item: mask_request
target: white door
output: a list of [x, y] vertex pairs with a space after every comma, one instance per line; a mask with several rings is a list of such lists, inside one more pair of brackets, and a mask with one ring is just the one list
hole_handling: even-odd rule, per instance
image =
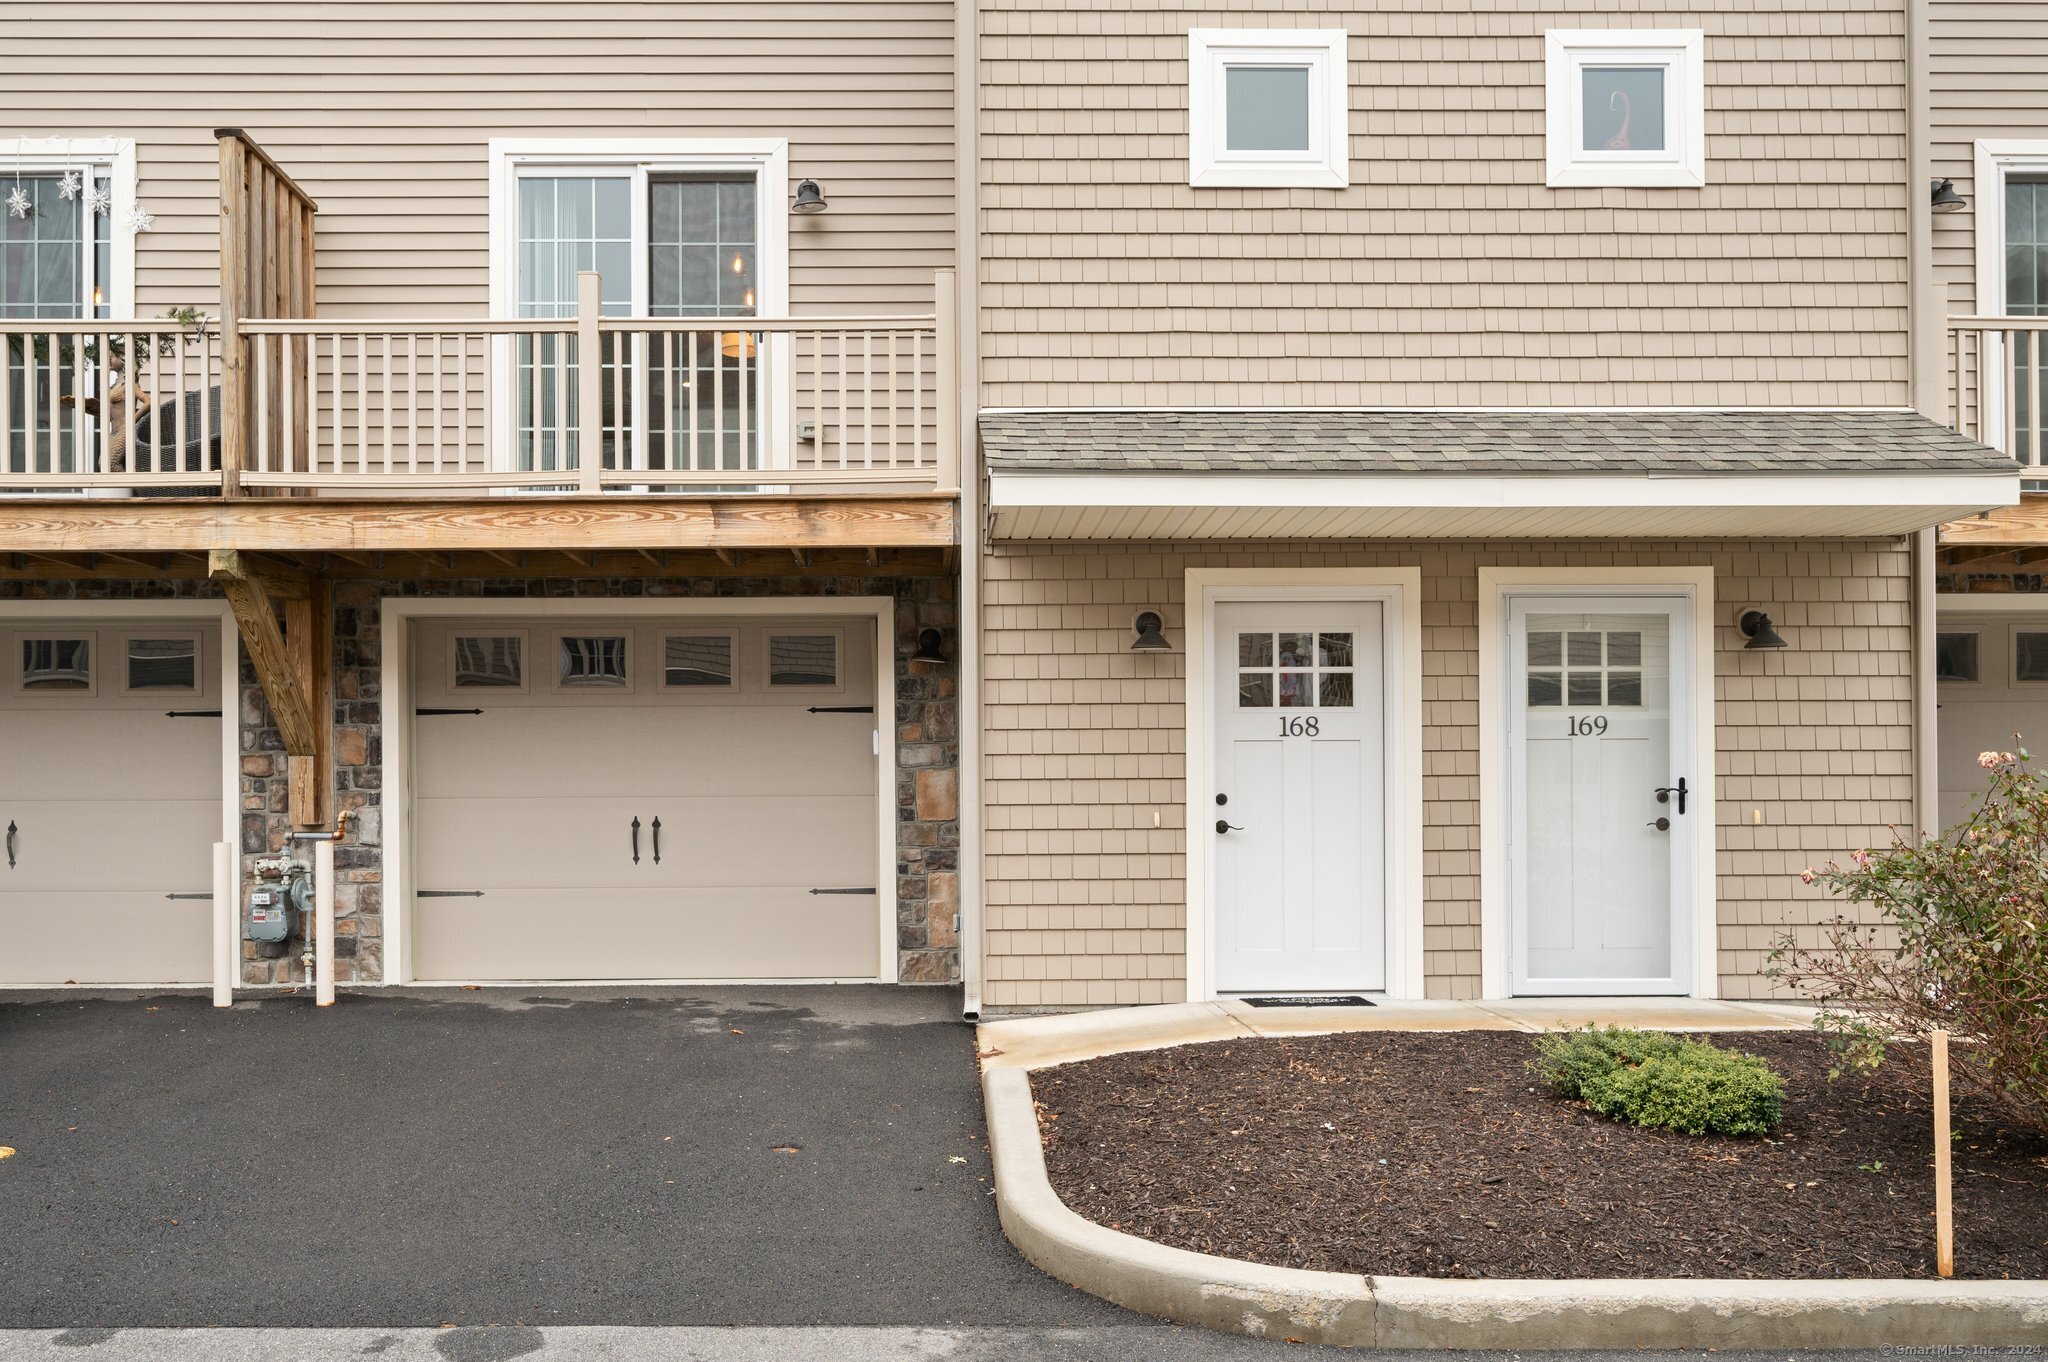
[[868, 621], [562, 621], [433, 623], [416, 634], [413, 975], [423, 981], [487, 980], [877, 978], [883, 961], [878, 914], [874, 627]]
[[0, 630], [0, 904], [0, 986], [63, 984], [194, 984], [211, 980], [212, 846], [221, 838], [223, 781], [217, 626], [211, 625], [95, 622], [81, 625], [44, 624]]
[[1513, 899], [1509, 938], [1514, 992], [1532, 994], [1671, 994], [1689, 991], [1690, 855], [1692, 821], [1705, 816], [1707, 795], [1690, 783], [1692, 727], [1689, 603], [1685, 598], [1533, 596], [1510, 598], [1509, 763], [1512, 815], [1508, 849]]
[[1371, 602], [1260, 602], [1223, 603], [1216, 608], [1213, 825], [1193, 831], [1213, 841], [1216, 988], [1225, 993], [1379, 990], [1385, 987], [1386, 864], [1382, 604]]

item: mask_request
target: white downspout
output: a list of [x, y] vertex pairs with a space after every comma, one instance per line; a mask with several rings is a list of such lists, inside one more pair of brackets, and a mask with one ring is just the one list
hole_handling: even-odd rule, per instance
[[[1907, 184], [1909, 231], [1908, 354], [1911, 403], [1923, 415], [1945, 425], [1948, 411], [1942, 297], [1935, 274], [1930, 184], [1932, 177], [1928, 0], [1906, 0], [1906, 44], [1908, 125]], [[1926, 527], [1913, 536], [1912, 718], [1913, 802], [1915, 827], [1923, 835], [1939, 832], [1938, 725], [1935, 673], [1937, 529]]]
[[957, 0], [955, 11], [955, 265], [957, 274], [958, 424], [960, 487], [958, 618], [959, 943], [965, 1018], [977, 1020], [982, 1011], [983, 939], [982, 816], [980, 682], [980, 625], [981, 483], [978, 432], [979, 391], [978, 52], [979, 0]]

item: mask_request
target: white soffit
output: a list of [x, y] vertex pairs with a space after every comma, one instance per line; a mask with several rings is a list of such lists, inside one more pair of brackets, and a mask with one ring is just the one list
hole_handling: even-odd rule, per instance
[[2019, 502], [2018, 469], [2011, 474], [1895, 474], [1493, 477], [1249, 475], [1242, 473], [1159, 474], [1061, 473], [990, 470], [988, 499], [995, 538], [1009, 540], [1471, 538], [1867, 537], [1896, 535]]

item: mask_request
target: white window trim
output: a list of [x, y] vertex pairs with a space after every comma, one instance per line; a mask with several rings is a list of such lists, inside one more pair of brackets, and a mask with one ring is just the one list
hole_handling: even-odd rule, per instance
[[[1350, 184], [1348, 35], [1345, 30], [1243, 30], [1197, 29], [1189, 32], [1189, 182], [1192, 187], [1260, 187], [1345, 188]], [[1223, 133], [1226, 106], [1224, 68], [1232, 58], [1311, 65], [1311, 149], [1308, 153], [1234, 152], [1227, 150]]]
[[1692, 606], [1693, 764], [1689, 782], [1698, 817], [1688, 815], [1693, 836], [1692, 887], [1693, 930], [1689, 943], [1672, 942], [1675, 949], [1687, 949], [1692, 998], [1718, 997], [1718, 916], [1714, 625], [1718, 611], [1712, 566], [1577, 568], [1482, 566], [1479, 570], [1479, 814], [1481, 997], [1489, 999], [1514, 998], [1509, 951], [1509, 915], [1513, 907], [1507, 846], [1512, 812], [1508, 770], [1507, 711], [1512, 692], [1506, 672], [1509, 657], [1507, 597], [1541, 594], [1690, 596]]
[[1184, 815], [1186, 884], [1185, 943], [1186, 995], [1190, 1002], [1215, 998], [1215, 890], [1210, 839], [1199, 834], [1214, 822], [1214, 710], [1218, 688], [1210, 660], [1216, 606], [1223, 601], [1327, 600], [1380, 602], [1384, 607], [1382, 632], [1387, 896], [1385, 914], [1386, 998], [1419, 1000], [1426, 996], [1424, 941], [1421, 571], [1418, 567], [1373, 568], [1185, 569], [1183, 656], [1187, 659], [1185, 721], [1187, 787]]
[[[776, 318], [789, 316], [788, 143], [784, 138], [695, 139], [630, 138], [496, 139], [489, 140], [489, 266], [491, 314], [506, 319], [516, 315], [517, 181], [523, 169], [556, 168], [566, 171], [613, 168], [631, 170], [637, 183], [651, 173], [751, 171], [757, 178], [757, 317]], [[794, 456], [789, 405], [793, 392], [791, 351], [786, 336], [774, 335], [764, 342], [768, 388], [774, 402], [763, 413], [763, 457], [766, 468], [789, 467]], [[649, 306], [645, 259], [634, 259], [631, 314], [644, 317]], [[646, 196], [636, 191], [632, 204], [636, 238], [645, 241]], [[502, 341], [493, 347], [501, 371], [509, 372], [511, 347]], [[497, 385], [509, 403], [512, 384], [502, 381]], [[509, 408], [502, 414], [499, 428], [510, 431]], [[510, 441], [493, 458], [510, 455]]]
[[[1551, 187], [1702, 187], [1706, 184], [1704, 41], [1703, 30], [1546, 30], [1546, 184]], [[1658, 153], [1587, 151], [1582, 145], [1581, 71], [1589, 59], [1604, 65], [1618, 62], [1666, 66], [1669, 72], [1666, 107], [1668, 150]]]
[[[1978, 139], [1974, 144], [1972, 202], [1974, 261], [1973, 313], [1980, 316], [2005, 316], [2006, 187], [2012, 173], [2048, 174], [2048, 139]], [[2005, 427], [2003, 376], [2009, 371], [2002, 334], [1988, 331], [1980, 337], [1985, 350], [1979, 372], [2000, 376], [1984, 392], [1984, 427], [2000, 433]], [[2040, 470], [2026, 467], [2030, 475]]]
[[17, 138], [11, 146], [0, 140], [0, 176], [10, 172], [16, 163], [24, 173], [46, 174], [69, 168], [99, 167], [107, 172], [112, 200], [108, 215], [111, 225], [110, 279], [105, 282], [104, 298], [110, 320], [134, 318], [136, 232], [127, 228], [126, 220], [137, 204], [137, 166], [134, 140], [125, 138]]

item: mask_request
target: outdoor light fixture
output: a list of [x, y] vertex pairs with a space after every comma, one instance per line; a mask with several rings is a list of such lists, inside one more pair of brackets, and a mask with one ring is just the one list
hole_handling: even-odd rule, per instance
[[1130, 646], [1130, 651], [1171, 651], [1171, 645], [1163, 635], [1163, 620], [1160, 614], [1152, 610], [1144, 610], [1137, 614], [1133, 622], [1136, 639]]
[[798, 214], [811, 214], [825, 211], [828, 205], [817, 182], [806, 177], [798, 186], [791, 211]]
[[1775, 630], [1769, 615], [1760, 610], [1751, 609], [1743, 612], [1738, 620], [1738, 629], [1748, 640], [1744, 646], [1745, 650], [1787, 649], [1790, 645]]
[[927, 628], [919, 631], [916, 648], [909, 660], [913, 662], [928, 663], [943, 663], [947, 661], [943, 646], [943, 634], [938, 628]]
[[1967, 201], [1954, 189], [1951, 179], [1944, 178], [1932, 182], [1931, 206], [1933, 212], [1944, 213], [1960, 211], [1967, 207]]

